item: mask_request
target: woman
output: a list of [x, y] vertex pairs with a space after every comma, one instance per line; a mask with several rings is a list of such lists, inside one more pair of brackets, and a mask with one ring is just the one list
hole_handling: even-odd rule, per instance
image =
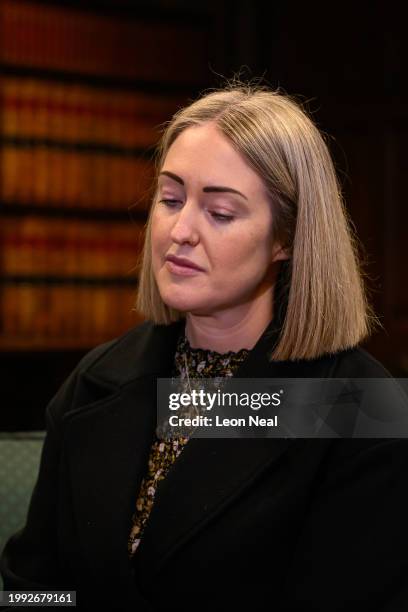
[[208, 94], [177, 113], [167, 127], [160, 144], [156, 187], [146, 233], [137, 306], [148, 320], [120, 338], [94, 349], [83, 359], [47, 408], [48, 431], [39, 474], [25, 528], [10, 540], [1, 559], [5, 589], [76, 589], [78, 606], [141, 610], [272, 609], [278, 611], [348, 611], [355, 603], [359, 610], [402, 610], [408, 553], [406, 484], [407, 448], [404, 441], [375, 439], [203, 439], [184, 437], [171, 440], [156, 437], [156, 381], [161, 377], [319, 378], [388, 376], [383, 367], [357, 346], [370, 330], [370, 316], [331, 158], [321, 135], [299, 106], [287, 97], [263, 88], [237, 85]]

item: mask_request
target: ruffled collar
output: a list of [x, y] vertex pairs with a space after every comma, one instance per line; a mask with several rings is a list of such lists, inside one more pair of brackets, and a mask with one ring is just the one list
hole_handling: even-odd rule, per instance
[[250, 352], [248, 349], [240, 349], [238, 352], [230, 351], [223, 353], [208, 349], [196, 348], [192, 348], [184, 332], [180, 336], [177, 345], [175, 356], [175, 364], [178, 374], [184, 377], [187, 369], [189, 377], [196, 377], [232, 376], [237, 367], [241, 364]]

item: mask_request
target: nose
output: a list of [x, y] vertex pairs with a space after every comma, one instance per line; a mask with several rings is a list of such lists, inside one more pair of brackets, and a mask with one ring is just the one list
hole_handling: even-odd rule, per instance
[[186, 202], [182, 208], [177, 213], [174, 218], [174, 224], [171, 231], [171, 239], [178, 244], [183, 244], [187, 243], [195, 246], [199, 241], [199, 234], [197, 225], [198, 221], [198, 213], [194, 206], [190, 202]]

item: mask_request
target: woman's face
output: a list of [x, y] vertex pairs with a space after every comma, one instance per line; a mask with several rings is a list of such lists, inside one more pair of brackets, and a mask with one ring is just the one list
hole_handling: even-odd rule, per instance
[[[284, 257], [279, 246], [272, 243], [272, 211], [263, 182], [223, 135], [210, 122], [201, 126], [188, 128], [178, 136], [167, 153], [159, 179], [158, 190], [152, 217], [152, 262], [154, 275], [163, 301], [169, 306], [186, 313], [209, 315], [247, 304], [273, 285], [272, 263]], [[199, 269], [180, 265], [177, 258], [195, 265]]]

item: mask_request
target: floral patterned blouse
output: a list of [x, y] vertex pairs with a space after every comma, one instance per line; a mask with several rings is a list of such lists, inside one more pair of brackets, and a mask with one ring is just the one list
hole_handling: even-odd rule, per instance
[[[155, 494], [161, 480], [165, 478], [169, 470], [181, 453], [188, 442], [189, 438], [188, 435], [171, 439], [164, 439], [157, 437], [152, 445], [148, 462], [147, 472], [142, 482], [136, 504], [136, 508], [132, 518], [132, 525], [128, 540], [128, 554], [130, 558], [134, 555], [140, 543], [143, 532], [154, 502]], [[191, 347], [185, 335], [181, 335], [178, 340], [172, 377], [178, 377], [183, 383], [189, 379], [206, 378], [223, 378], [233, 376], [237, 368], [247, 357], [249, 350], [243, 349], [237, 352], [230, 351], [222, 354], [215, 351]]]

